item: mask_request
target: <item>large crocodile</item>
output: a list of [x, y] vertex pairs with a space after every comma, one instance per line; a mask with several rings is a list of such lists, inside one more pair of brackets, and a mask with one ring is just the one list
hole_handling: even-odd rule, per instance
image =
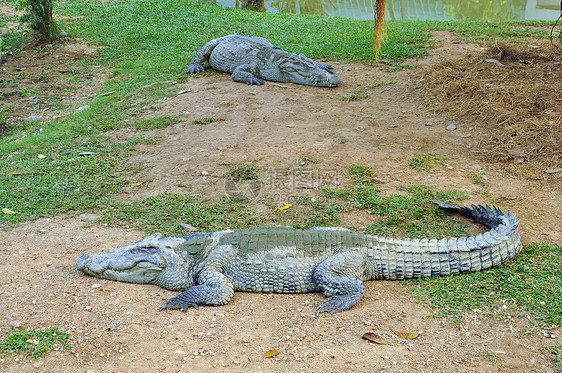
[[466, 273], [494, 267], [514, 257], [523, 247], [517, 230], [518, 222], [514, 216], [489, 206], [456, 207], [434, 201], [442, 209], [459, 213], [488, 227], [488, 232], [468, 237], [435, 239], [400, 239], [372, 236], [340, 228], [315, 228], [304, 230], [276, 226], [193, 234], [182, 237], [165, 238], [156, 233], [127, 246], [98, 254], [85, 254], [76, 259], [76, 267], [86, 274], [106, 279], [130, 282], [155, 284], [171, 290], [182, 290], [181, 294], [169, 300], [161, 309], [186, 309], [200, 305], [217, 306], [227, 304], [235, 291], [287, 293], [323, 292], [328, 298], [315, 308], [317, 312], [333, 312], [345, 310], [355, 305], [362, 297], [364, 290], [363, 280], [395, 280]]
[[195, 74], [204, 71], [204, 62], [208, 61], [211, 67], [216, 70], [232, 74], [232, 79], [237, 82], [241, 82], [251, 85], [263, 85], [265, 80], [284, 82], [326, 87], [333, 87], [339, 85], [340, 78], [332, 73], [332, 66], [321, 64], [303, 55], [296, 55], [285, 51], [273, 45], [266, 39], [259, 37], [250, 37], [238, 35], [229, 35], [212, 40], [203, 46], [193, 58], [187, 69], [187, 74]]

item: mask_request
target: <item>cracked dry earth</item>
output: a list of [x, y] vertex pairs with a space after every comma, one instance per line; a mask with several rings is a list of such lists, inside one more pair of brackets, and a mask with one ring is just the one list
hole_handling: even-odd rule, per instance
[[[71, 351], [53, 351], [37, 361], [13, 354], [0, 358], [0, 370], [8, 372], [106, 372], [178, 372], [182, 371], [205, 372], [343, 372], [554, 372], [553, 362], [539, 352], [540, 347], [555, 342], [539, 328], [527, 333], [530, 321], [496, 312], [497, 318], [486, 317], [480, 309], [467, 314], [463, 322], [457, 325], [448, 320], [431, 318], [435, 311], [404, 293], [407, 283], [389, 282], [368, 282], [363, 299], [354, 308], [338, 314], [314, 316], [314, 306], [322, 300], [321, 294], [284, 295], [237, 293], [229, 304], [222, 307], [202, 307], [185, 312], [157, 312], [158, 308], [175, 293], [152, 286], [111, 282], [81, 275], [74, 267], [74, 259], [82, 253], [97, 252], [127, 244], [144, 236], [139, 230], [86, 225], [96, 216], [84, 215], [73, 217], [55, 217], [32, 222], [0, 234], [0, 271], [3, 281], [0, 290], [0, 328], [3, 332], [14, 326], [36, 329], [57, 326], [71, 334]], [[190, 185], [194, 191], [209, 199], [225, 194], [224, 175], [231, 165], [253, 160], [260, 170], [261, 196], [252, 204], [258, 214], [272, 202], [281, 205], [296, 195], [314, 195], [309, 187], [320, 182], [322, 172], [331, 172], [340, 183], [346, 182], [344, 166], [354, 163], [372, 167], [384, 193], [398, 193], [403, 185], [423, 183], [442, 190], [459, 189], [468, 193], [467, 203], [485, 203], [493, 198], [502, 209], [509, 209], [518, 215], [523, 243], [542, 242], [561, 244], [562, 179], [554, 174], [543, 180], [531, 180], [508, 173], [503, 165], [482, 158], [477, 151], [480, 140], [486, 137], [486, 129], [472, 123], [456, 120], [456, 131], [445, 130], [453, 118], [432, 113], [423, 102], [418, 81], [424, 69], [444, 58], [454, 58], [479, 47], [452, 43], [448, 34], [437, 34], [443, 43], [413, 69], [390, 73], [366, 65], [334, 63], [334, 67], [342, 79], [340, 87], [329, 89], [266, 82], [265, 86], [251, 87], [232, 82], [229, 75], [219, 74], [191, 78], [182, 87], [183, 93], [161, 102], [158, 110], [145, 115], [177, 114], [184, 119], [171, 127], [141, 133], [156, 138], [153, 143], [140, 145], [130, 161], [150, 166], [130, 182], [146, 181], [139, 187], [132, 188], [118, 198], [131, 200], [167, 192], [186, 193], [178, 184]], [[295, 163], [302, 154], [321, 161], [308, 166], [303, 180], [294, 180], [280, 188], [275, 182], [266, 182], [286, 170], [303, 169]], [[408, 159], [422, 154], [443, 158], [436, 173], [419, 172], [408, 167]], [[357, 213], [344, 217], [345, 226], [362, 227], [373, 220], [372, 216]], [[365, 332], [375, 332], [390, 342], [387, 346], [374, 344], [360, 338]], [[361, 88], [367, 91], [368, 97], [348, 102], [339, 99]], [[118, 130], [114, 134], [119, 141], [140, 134], [132, 130]], [[470, 174], [482, 172], [488, 178], [485, 185], [472, 183]], [[422, 333], [416, 340], [399, 339], [395, 331]], [[211, 117], [220, 120], [206, 125], [194, 125], [191, 121]], [[266, 351], [276, 349], [280, 355], [265, 359]], [[548, 332], [560, 336], [560, 329]]]

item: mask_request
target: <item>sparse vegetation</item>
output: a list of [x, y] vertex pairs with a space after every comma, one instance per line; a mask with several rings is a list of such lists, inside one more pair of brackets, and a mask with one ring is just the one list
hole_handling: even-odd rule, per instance
[[238, 165], [231, 167], [224, 177], [232, 178], [231, 179], [237, 182], [241, 182], [247, 180], [258, 180], [257, 167], [254, 163], [243, 163], [245, 164]]
[[302, 166], [306, 166], [310, 164], [311, 163], [317, 163], [321, 162], [321, 160], [316, 158], [314, 158], [308, 155], [302, 155], [296, 160], [297, 165]]
[[5, 340], [0, 346], [0, 350], [12, 353], [18, 353], [23, 352], [31, 358], [34, 359], [45, 356], [43, 354], [54, 349], [65, 350], [70, 348], [69, 340], [70, 334], [60, 330], [56, 327], [40, 331], [32, 330], [25, 330], [16, 328], [9, 332]]
[[409, 159], [408, 164], [410, 168], [415, 169], [419, 171], [424, 171], [430, 173], [438, 172], [440, 170], [434, 166], [443, 160], [442, 158], [434, 157], [430, 156], [426, 154], [422, 154], [420, 155]]
[[203, 117], [205, 118], [197, 119], [192, 121], [192, 124], [197, 125], [205, 125], [216, 122], [219, 120], [213, 117]]

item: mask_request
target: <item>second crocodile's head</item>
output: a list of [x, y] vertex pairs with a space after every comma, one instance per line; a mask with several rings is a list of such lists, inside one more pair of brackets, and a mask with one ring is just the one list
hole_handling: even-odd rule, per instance
[[333, 74], [331, 66], [320, 64], [312, 60], [301, 54], [302, 55], [293, 55], [280, 59], [278, 66], [279, 70], [285, 81], [300, 84], [323, 87], [335, 87], [340, 83], [340, 79], [337, 75]]
[[154, 284], [173, 290], [182, 290], [192, 286], [192, 277], [190, 273], [192, 259], [190, 255], [185, 254], [183, 249], [187, 240], [182, 237], [173, 237], [163, 238], [161, 234], [153, 234], [124, 247], [114, 249], [98, 254], [84, 254], [76, 259], [76, 267], [85, 274], [104, 279], [128, 282]]

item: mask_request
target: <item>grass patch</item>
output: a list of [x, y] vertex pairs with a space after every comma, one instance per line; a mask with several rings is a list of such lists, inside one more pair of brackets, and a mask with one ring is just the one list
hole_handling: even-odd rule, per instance
[[411, 294], [437, 308], [439, 317], [448, 317], [456, 321], [460, 321], [464, 313], [476, 310], [487, 311], [492, 317], [514, 309], [510, 305], [516, 305], [516, 316], [531, 316], [545, 327], [555, 326], [559, 328], [562, 324], [562, 269], [560, 265], [560, 259], [562, 255], [562, 246], [554, 246], [542, 244], [532, 244], [524, 247], [523, 252], [513, 260], [498, 267], [484, 271], [455, 276], [414, 280], [415, 286], [409, 290]]
[[18, 353], [23, 352], [31, 358], [34, 359], [44, 356], [44, 353], [53, 350], [66, 350], [71, 348], [70, 344], [68, 342], [70, 335], [64, 331], [60, 331], [56, 326], [52, 328], [40, 331], [30, 330], [14, 329], [9, 333], [4, 341], [0, 346], [0, 350], [12, 353]]
[[245, 163], [244, 164], [233, 166], [229, 170], [224, 176], [233, 180], [233, 181], [240, 182], [247, 180], [258, 180], [257, 167], [254, 163]]
[[555, 345], [545, 346], [541, 348], [541, 352], [548, 355], [554, 360], [556, 368], [556, 373], [562, 373], [562, 340], [560, 337]]
[[348, 102], [360, 100], [365, 99], [369, 97], [369, 93], [367, 92], [366, 88], [359, 88], [354, 90], [348, 95], [341, 96], [339, 99], [340, 101], [344, 101]]
[[227, 198], [223, 198], [212, 201], [205, 201], [191, 195], [183, 195], [166, 193], [155, 197], [146, 198], [135, 202], [129, 202], [111, 201], [101, 213], [100, 221], [111, 226], [120, 226], [129, 225], [142, 230], [148, 234], [158, 232], [168, 235], [184, 235], [185, 233], [178, 223], [186, 223], [203, 231], [215, 231], [229, 228], [233, 229], [262, 224], [263, 220], [249, 213], [246, 209], [247, 204], [239, 200]]
[[192, 122], [193, 125], [205, 125], [216, 122], [219, 120], [213, 117], [205, 117], [200, 119], [194, 120]]
[[302, 166], [306, 166], [310, 164], [311, 163], [319, 163], [322, 161], [321, 160], [308, 155], [302, 155], [296, 160], [297, 165]]
[[418, 156], [413, 157], [408, 160], [408, 166], [413, 169], [420, 171], [424, 171], [430, 173], [434, 173], [439, 171], [439, 169], [435, 168], [435, 165], [443, 161], [443, 158], [437, 157], [433, 157], [426, 154], [422, 154]]

